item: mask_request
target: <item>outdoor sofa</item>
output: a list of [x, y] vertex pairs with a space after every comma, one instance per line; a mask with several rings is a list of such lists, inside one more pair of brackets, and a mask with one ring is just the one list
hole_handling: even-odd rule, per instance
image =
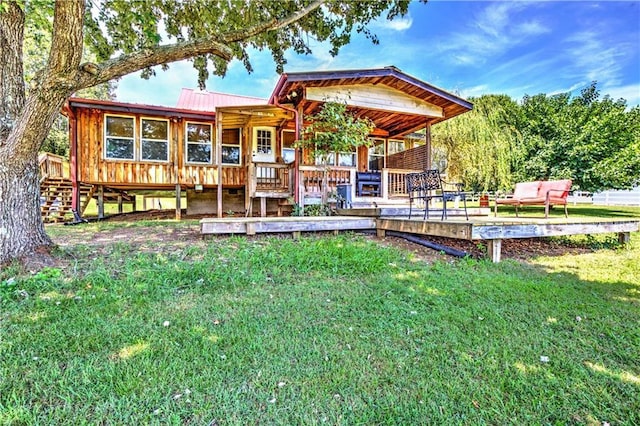
[[568, 217], [567, 204], [567, 198], [572, 184], [572, 180], [567, 179], [563, 180], [537, 181], [516, 183], [513, 195], [503, 198], [497, 198], [495, 201], [494, 216], [497, 216], [498, 205], [511, 205], [515, 207], [516, 216], [518, 216], [518, 207], [528, 205], [545, 205], [545, 218], [548, 218], [549, 208], [554, 205], [564, 205], [565, 213], [565, 217]]

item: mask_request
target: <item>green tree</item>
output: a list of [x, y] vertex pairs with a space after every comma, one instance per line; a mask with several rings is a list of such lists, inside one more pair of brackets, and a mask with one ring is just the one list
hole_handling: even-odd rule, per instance
[[328, 173], [330, 169], [330, 157], [338, 153], [351, 152], [361, 146], [367, 146], [371, 143], [369, 136], [375, 126], [369, 118], [357, 118], [353, 113], [349, 111], [345, 102], [335, 101], [326, 101], [316, 114], [304, 117], [310, 124], [305, 127], [302, 132], [302, 138], [296, 142], [296, 147], [309, 149], [315, 158], [319, 159], [321, 164], [326, 165], [323, 169], [322, 198], [322, 205], [327, 204], [328, 194]]
[[435, 151], [445, 153], [447, 161], [447, 172], [449, 179], [464, 182], [466, 187], [476, 191], [508, 188], [512, 185], [511, 168], [512, 158], [511, 154], [520, 137], [515, 125], [518, 112], [517, 104], [506, 95], [486, 95], [470, 99], [474, 104], [474, 110], [436, 125], [432, 128], [432, 143]]
[[[207, 0], [91, 0], [0, 0], [0, 201], [0, 264], [51, 243], [45, 232], [39, 213], [39, 191], [37, 155], [62, 105], [70, 95], [84, 89], [105, 83], [139, 70], [147, 77], [155, 72], [152, 67], [190, 58], [199, 72], [199, 82], [202, 86], [211, 71], [223, 76], [230, 60], [239, 59], [250, 72], [249, 49], [269, 50], [274, 58], [277, 70], [281, 71], [285, 62], [285, 52], [290, 49], [297, 53], [306, 54], [311, 52], [310, 42], [327, 41], [332, 45], [332, 55], [349, 42], [353, 31], [358, 31], [377, 41], [366, 26], [381, 15], [389, 19], [407, 12], [408, 0], [373, 0], [367, 1], [315, 0], [263, 1], [225, 0], [214, 2]], [[30, 22], [34, 22], [43, 30], [49, 29], [51, 46], [26, 90], [24, 83], [24, 36]], [[95, 54], [95, 61], [82, 62], [84, 45]]]
[[639, 117], [638, 108], [627, 111], [626, 101], [622, 99], [615, 101], [607, 96], [601, 99], [595, 82], [581, 91], [580, 96], [574, 97], [567, 93], [550, 96], [545, 95], [525, 96], [522, 103], [518, 126], [523, 138], [514, 153], [514, 172], [517, 180], [573, 178], [575, 189], [595, 191], [607, 188], [628, 188], [638, 181], [640, 174]]

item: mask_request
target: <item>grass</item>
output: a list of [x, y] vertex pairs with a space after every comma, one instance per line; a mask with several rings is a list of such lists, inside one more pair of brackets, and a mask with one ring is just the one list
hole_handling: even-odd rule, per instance
[[630, 249], [602, 250], [578, 256], [540, 257], [527, 264], [508, 260], [498, 264], [470, 259], [424, 264], [405, 251], [378, 246], [375, 241], [357, 235], [309, 236], [296, 241], [279, 238], [223, 238], [179, 244], [147, 241], [142, 244], [117, 241], [92, 244], [92, 238], [112, 231], [145, 234], [156, 225], [173, 230], [196, 227], [195, 223], [153, 222], [129, 224], [97, 223], [74, 227], [50, 226], [52, 236], [79, 236], [56, 254], [69, 265], [28, 275], [14, 266], [0, 271], [0, 424], [318, 424], [625, 424], [640, 424], [640, 235], [634, 233]]

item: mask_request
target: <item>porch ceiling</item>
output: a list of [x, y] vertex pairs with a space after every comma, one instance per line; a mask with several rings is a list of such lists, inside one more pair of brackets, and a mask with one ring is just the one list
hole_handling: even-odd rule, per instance
[[275, 104], [292, 104], [303, 109], [304, 114], [314, 114], [323, 102], [307, 99], [306, 89], [310, 87], [328, 88], [332, 86], [381, 85], [403, 93], [420, 101], [442, 108], [442, 116], [438, 117], [412, 113], [408, 113], [372, 108], [364, 108], [355, 106], [350, 108], [358, 116], [366, 116], [373, 120], [377, 128], [388, 133], [389, 137], [402, 136], [423, 127], [428, 123], [432, 124], [449, 119], [472, 109], [472, 104], [461, 98], [406, 74], [393, 66], [380, 69], [300, 73], [283, 74], [268, 102]]
[[216, 108], [217, 117], [221, 122], [223, 128], [230, 128], [241, 127], [249, 125], [254, 126], [281, 126], [287, 121], [294, 118], [294, 114], [280, 107], [271, 105], [256, 105], [254, 106], [244, 106], [222, 107]]

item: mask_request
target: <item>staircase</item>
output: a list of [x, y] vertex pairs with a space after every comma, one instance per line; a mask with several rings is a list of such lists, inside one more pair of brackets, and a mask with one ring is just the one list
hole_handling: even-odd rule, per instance
[[[53, 177], [45, 176], [41, 181], [40, 185], [41, 203], [41, 213], [44, 222], [57, 222], [72, 218], [72, 183], [70, 179], [62, 177]], [[88, 204], [93, 194], [93, 185], [80, 184], [81, 208], [81, 214]]]
[[[73, 188], [72, 183], [68, 176], [68, 163], [63, 157], [48, 153], [41, 153], [39, 157], [41, 179], [40, 184], [41, 214], [44, 222], [57, 222], [73, 219], [72, 207], [72, 196]], [[79, 183], [80, 197], [80, 209], [78, 213], [82, 215], [92, 199], [98, 197], [95, 186], [89, 184]], [[121, 190], [105, 187], [103, 191], [103, 202], [116, 202], [120, 201], [133, 202], [134, 197]]]

